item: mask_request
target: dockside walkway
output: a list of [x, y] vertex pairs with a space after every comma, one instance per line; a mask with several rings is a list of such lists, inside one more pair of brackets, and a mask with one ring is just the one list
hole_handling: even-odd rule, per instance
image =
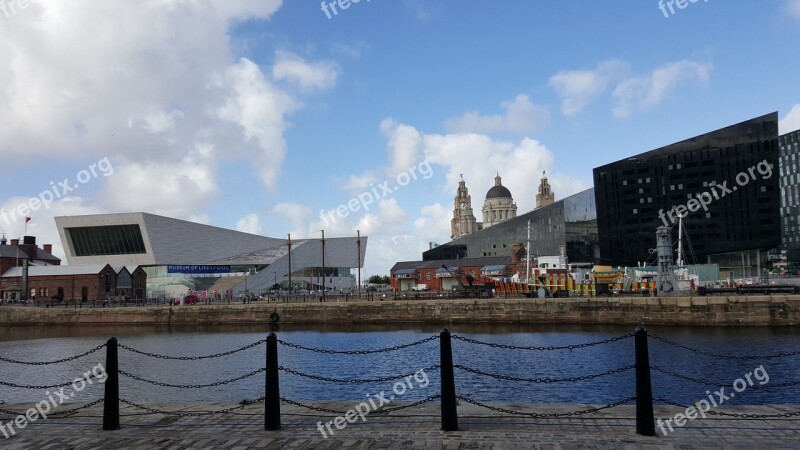
[[[195, 417], [161, 414], [144, 414], [136, 407], [125, 405], [120, 409], [121, 429], [102, 431], [102, 404], [82, 410], [77, 416], [32, 422], [9, 439], [0, 438], [0, 447], [7, 449], [194, 449], [207, 448], [230, 449], [260, 448], [281, 449], [529, 449], [707, 449], [714, 448], [737, 449], [800, 449], [800, 419], [764, 420], [707, 418], [690, 422], [667, 436], [647, 437], [635, 434], [634, 406], [621, 406], [600, 411], [584, 418], [550, 420], [509, 418], [471, 405], [459, 404], [459, 432], [440, 432], [439, 406], [435, 402], [385, 415], [367, 417], [366, 423], [358, 420], [324, 439], [316, 424], [334, 420], [333, 414], [317, 413], [289, 405], [283, 405], [282, 428], [278, 431], [265, 431], [263, 405], [249, 405], [232, 414]], [[226, 409], [237, 405], [215, 403], [199, 405], [177, 404], [146, 404], [149, 408], [182, 413]], [[775, 414], [799, 409], [788, 405], [719, 409], [723, 411], [753, 414]], [[498, 405], [515, 409], [554, 412], [576, 410], [590, 405], [529, 405], [506, 404]], [[666, 419], [681, 411], [677, 407], [655, 406], [655, 417]], [[348, 403], [312, 402], [319, 406], [343, 411], [354, 406]], [[22, 410], [29, 405], [1, 405], [12, 410]]]

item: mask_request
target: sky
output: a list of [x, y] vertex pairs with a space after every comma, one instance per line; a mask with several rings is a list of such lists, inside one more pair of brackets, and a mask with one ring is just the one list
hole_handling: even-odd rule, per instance
[[458, 179], [463, 173], [477, 213], [498, 172], [523, 214], [533, 208], [541, 174], [545, 170], [558, 200], [592, 186], [592, 168], [777, 110], [782, 134], [800, 127], [800, 0], [662, 0], [575, 1], [379, 0], [344, 1], [267, 0], [0, 0], [0, 229], [11, 239], [25, 234], [23, 216], [31, 216], [26, 233], [54, 246], [55, 256], [64, 257], [53, 216], [141, 211], [279, 238], [336, 237], [369, 236], [364, 273], [386, 275], [395, 261], [418, 260], [431, 243], [448, 242]]

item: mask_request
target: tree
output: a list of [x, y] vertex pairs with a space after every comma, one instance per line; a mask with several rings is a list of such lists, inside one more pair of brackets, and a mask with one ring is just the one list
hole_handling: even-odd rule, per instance
[[390, 277], [388, 276], [373, 275], [368, 278], [368, 283], [373, 284], [378, 284], [389, 285], [390, 283]]

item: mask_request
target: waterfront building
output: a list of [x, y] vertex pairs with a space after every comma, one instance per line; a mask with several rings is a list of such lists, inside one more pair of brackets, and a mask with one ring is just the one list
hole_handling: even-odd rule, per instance
[[[46, 244], [39, 248], [36, 243], [36, 238], [32, 236], [25, 236], [22, 243], [17, 239], [8, 240], [4, 234], [0, 238], [0, 276], [7, 273], [17, 267], [22, 267], [26, 265], [41, 266], [58, 266], [62, 263], [60, 259], [52, 255], [52, 244]], [[7, 284], [0, 284], [0, 300], [14, 300], [26, 298], [27, 297], [22, 295], [23, 284], [17, 284], [13, 285]]]
[[[110, 264], [114, 266], [142, 266], [147, 276], [147, 297], [174, 297], [197, 291], [210, 296], [236, 295], [248, 292], [258, 294], [277, 286], [287, 288], [291, 271], [292, 288], [320, 289], [324, 283], [327, 288], [339, 290], [350, 289], [357, 285], [353, 269], [363, 265], [368, 237], [348, 237], [340, 238], [288, 240], [261, 236], [142, 212], [56, 217], [56, 222], [68, 263], [79, 265]], [[323, 244], [325, 249], [325, 257], [323, 262]]]
[[510, 254], [506, 256], [497, 256], [477, 258], [398, 262], [390, 270], [390, 278], [391, 286], [394, 291], [410, 291], [421, 288], [423, 284], [426, 290], [437, 291], [450, 291], [454, 286], [468, 284], [466, 277], [472, 275], [475, 284], [483, 284], [484, 277], [503, 278], [511, 278], [516, 271], [516, 259]]
[[538, 192], [536, 196], [536, 209], [552, 204], [555, 200], [555, 196], [550, 186], [547, 178], [545, 172], [543, 172], [543, 175], [539, 185]]
[[517, 208], [510, 191], [502, 184], [499, 172], [495, 178], [495, 184], [487, 192], [484, 204], [482, 210], [483, 217], [482, 228], [485, 229], [508, 220], [516, 217], [517, 212]]
[[685, 215], [683, 222], [688, 235], [686, 239], [687, 263], [719, 264], [722, 278], [760, 276], [766, 265], [768, 252], [780, 245], [780, 200], [778, 178], [778, 113], [772, 113], [644, 153], [613, 162], [594, 169], [594, 180], [601, 259], [606, 263], [617, 266], [633, 266], [645, 262], [654, 263], [655, 231], [658, 226], [666, 225], [673, 228], [673, 240], [677, 237], [678, 215]]
[[530, 222], [530, 256], [551, 256], [565, 254], [571, 263], [592, 263], [599, 254], [596, 211], [594, 189], [581, 192], [486, 228], [435, 247], [423, 253], [423, 261], [451, 259], [510, 256], [514, 251], [514, 245], [526, 245], [528, 233], [528, 226]]
[[780, 154], [780, 167], [779, 174], [781, 197], [781, 238], [782, 248], [785, 253], [785, 257], [790, 266], [793, 266], [793, 272], [799, 269], [800, 261], [800, 130], [779, 136]]
[[[28, 267], [28, 286], [29, 294], [27, 299], [34, 302], [48, 302], [52, 299], [67, 302], [84, 302], [98, 300], [102, 301], [112, 299], [120, 294], [117, 289], [118, 273], [110, 265], [96, 264], [98, 265], [32, 266]], [[10, 269], [0, 276], [0, 290], [3, 294], [3, 300], [19, 299], [24, 284], [22, 267], [15, 267]], [[139, 295], [143, 294], [143, 286], [139, 286]]]
[[495, 178], [495, 184], [487, 192], [481, 212], [483, 221], [478, 223], [473, 211], [471, 199], [463, 177], [460, 180], [454, 200], [453, 218], [451, 220], [451, 239], [459, 238], [490, 227], [516, 217], [517, 213], [517, 207], [508, 188], [502, 185], [502, 181], [499, 172]]

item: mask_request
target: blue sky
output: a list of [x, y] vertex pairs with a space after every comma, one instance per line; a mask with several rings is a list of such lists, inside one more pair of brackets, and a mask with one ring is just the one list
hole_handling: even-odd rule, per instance
[[[57, 183], [105, 160], [114, 173], [97, 172], [65, 198], [31, 212], [29, 233], [60, 247], [52, 216], [127, 211], [144, 211], [272, 236], [314, 237], [324, 227], [328, 236], [354, 235], [356, 228], [369, 237], [365, 272], [385, 274], [395, 261], [419, 258], [430, 242], [447, 242], [458, 175], [463, 173], [477, 212], [498, 171], [523, 212], [532, 208], [541, 172], [545, 169], [558, 199], [591, 186], [593, 167], [777, 110], [783, 133], [800, 127], [800, 0], [688, 2], [666, 18], [656, 0], [602, 2], [552, 1], [363, 0], [328, 18], [317, 1], [240, 0], [58, 1], [34, 0], [28, 8], [9, 7], [10, 0], [0, 2], [0, 102], [0, 206], [9, 212]], [[325, 224], [318, 213], [335, 209], [385, 183], [398, 189], [370, 205]], [[0, 218], [0, 226], [11, 238], [22, 234], [22, 221]], [[396, 177], [412, 168], [431, 170], [399, 188]]]

